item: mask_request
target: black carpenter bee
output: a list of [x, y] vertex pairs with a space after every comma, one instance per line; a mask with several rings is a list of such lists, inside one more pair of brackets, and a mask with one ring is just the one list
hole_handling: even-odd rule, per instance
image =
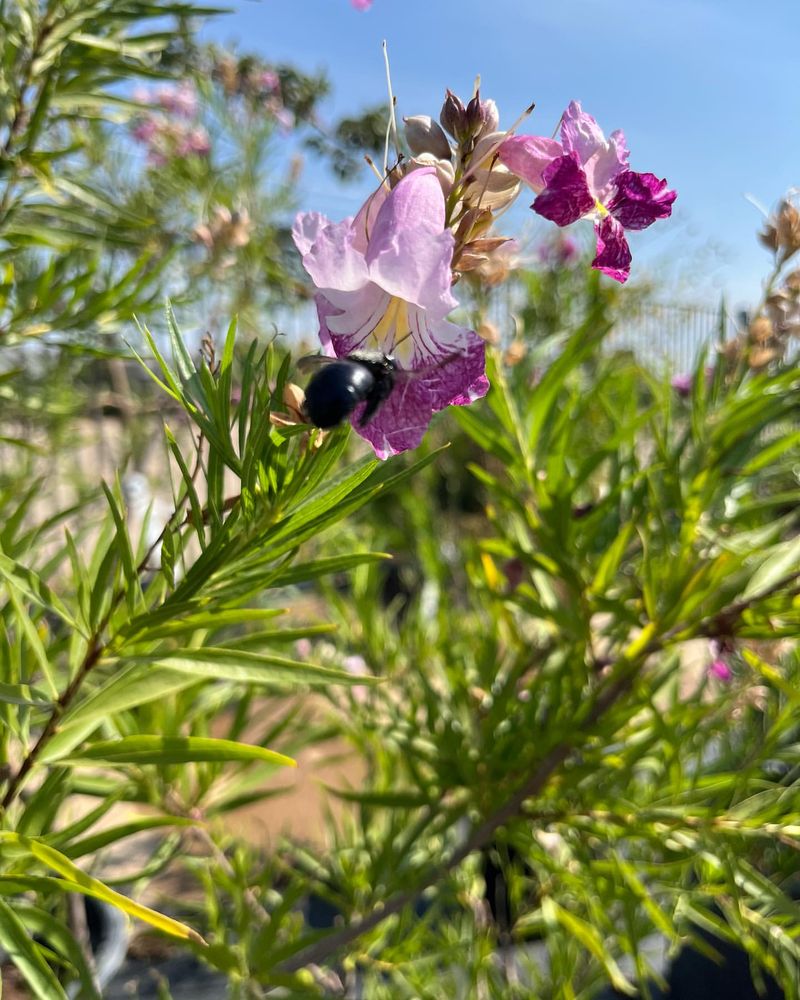
[[362, 402], [366, 404], [358, 422], [362, 428], [372, 419], [380, 407], [390, 396], [400, 372], [394, 357], [379, 351], [352, 352], [341, 359], [318, 355], [304, 357], [297, 362], [301, 371], [314, 371], [305, 391], [304, 412], [309, 421], [319, 428], [327, 429], [337, 426], [348, 418]]

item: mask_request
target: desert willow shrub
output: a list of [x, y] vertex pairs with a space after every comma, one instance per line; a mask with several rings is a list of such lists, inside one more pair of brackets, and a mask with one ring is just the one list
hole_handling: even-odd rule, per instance
[[[652, 954], [694, 945], [713, 955], [715, 942], [737, 942], [751, 958], [755, 982], [777, 979], [788, 996], [797, 996], [797, 851], [799, 830], [797, 759], [798, 583], [796, 396], [800, 378], [794, 366], [730, 377], [716, 352], [699, 359], [688, 396], [602, 343], [610, 326], [601, 303], [565, 341], [555, 363], [547, 342], [508, 369], [499, 351], [488, 353], [486, 399], [441, 418], [420, 450], [431, 456], [438, 440], [451, 446], [391, 494], [379, 495], [339, 528], [338, 544], [394, 553], [397, 574], [384, 563], [365, 564], [325, 592], [338, 633], [299, 646], [311, 661], [352, 672], [356, 686], [326, 689], [332, 724], [365, 765], [363, 785], [329, 789], [346, 809], [326, 830], [323, 844], [289, 843], [267, 859], [219, 837], [229, 853], [226, 867], [199, 872], [206, 891], [211, 964], [232, 970], [233, 996], [283, 983], [293, 995], [335, 995], [339, 986], [367, 997], [593, 996], [604, 983], [645, 996], [664, 970]], [[320, 929], [317, 914], [328, 909], [328, 930]], [[267, 913], [253, 916], [253, 895]]]
[[[603, 346], [614, 315], [597, 273], [587, 279], [583, 316], [562, 334], [549, 287], [545, 331], [537, 329], [536, 301], [526, 303], [517, 329], [524, 351], [480, 350], [468, 328], [441, 322], [440, 302], [452, 290], [435, 284], [440, 263], [477, 271], [502, 245], [448, 213], [460, 203], [467, 217], [471, 166], [430, 119], [414, 123], [437, 153], [395, 180], [354, 219], [338, 224], [301, 216], [294, 236], [317, 292], [323, 346], [341, 357], [365, 346], [396, 352], [426, 385], [433, 344], [460, 346], [457, 386], [440, 377], [415, 395], [400, 378], [373, 422], [354, 427], [380, 455], [409, 450], [437, 410], [456, 402], [419, 447], [429, 457], [436, 439], [452, 445], [389, 496], [377, 495], [338, 531], [341, 550], [364, 546], [397, 555], [397, 571], [366, 563], [326, 592], [338, 634], [299, 646], [299, 655], [351, 673], [357, 683], [348, 689], [326, 688], [331, 722], [366, 764], [364, 787], [331, 789], [349, 808], [329, 829], [323, 846], [293, 843], [265, 860], [233, 845], [204, 872], [211, 964], [230, 972], [233, 995], [256, 995], [280, 984], [297, 996], [359, 991], [368, 997], [513, 996], [591, 997], [606, 982], [624, 993], [647, 992], [663, 973], [651, 959], [654, 935], [667, 950], [691, 945], [714, 955], [714, 940], [738, 942], [750, 958], [755, 982], [777, 979], [788, 996], [798, 996], [796, 870], [798, 833], [796, 746], [799, 549], [797, 530], [797, 369], [775, 358], [760, 370], [727, 363], [725, 345], [713, 346], [679, 387]], [[389, 267], [388, 230], [409, 248], [421, 236], [412, 219], [424, 203], [423, 225], [436, 243], [430, 285]], [[440, 119], [458, 143], [470, 144], [481, 117], [497, 126], [476, 95], [471, 126], [466, 106], [449, 97]], [[542, 192], [582, 162], [566, 133], [558, 149], [534, 141], [524, 153], [552, 156]], [[503, 173], [482, 186], [508, 199], [517, 182]], [[341, 330], [350, 321], [375, 337], [354, 345]], [[663, 183], [648, 179], [642, 190], [663, 211]], [[618, 209], [620, 228], [635, 220], [612, 194], [601, 204]], [[314, 921], [321, 901], [331, 914], [327, 932]], [[370, 302], [376, 327], [357, 324]], [[608, 216], [598, 213], [598, 239]]]
[[[620, 133], [607, 140], [577, 104], [564, 113], [560, 142], [531, 135], [503, 155], [496, 108], [476, 95], [466, 106], [449, 94], [438, 126], [420, 122], [431, 152], [404, 166], [366, 204], [354, 221], [301, 216], [293, 236], [317, 292], [322, 344], [330, 355], [398, 348], [395, 381], [372, 422], [354, 426], [381, 458], [421, 447], [418, 457], [349, 459], [347, 425], [322, 434], [306, 422], [301, 393], [288, 382], [292, 361], [254, 343], [237, 356], [233, 325], [217, 351], [189, 352], [169, 312], [170, 362], [145, 330], [153, 380], [193, 430], [192, 445], [171, 425], [165, 435], [175, 474], [174, 511], [150, 545], [132, 540], [118, 484], [105, 485], [99, 532], [69, 511], [35, 518], [36, 484], [5, 489], [0, 547], [3, 628], [0, 744], [5, 762], [0, 839], [0, 941], [36, 996], [100, 995], [63, 903], [66, 893], [93, 894], [144, 920], [228, 975], [231, 996], [329, 995], [356, 978], [368, 996], [590, 995], [602, 981], [645, 992], [651, 970], [640, 942], [655, 930], [676, 946], [706, 930], [744, 943], [756, 967], [795, 990], [797, 915], [787, 884], [799, 832], [794, 801], [795, 597], [800, 556], [794, 525], [796, 371], [777, 362], [760, 373], [699, 361], [689, 393], [681, 396], [627, 359], [601, 354], [609, 316], [594, 273], [587, 314], [553, 353], [534, 328], [521, 330], [531, 349], [510, 368], [467, 327], [446, 318], [456, 303], [451, 279], [488, 263], [505, 242], [488, 228], [525, 179], [537, 192], [538, 212], [560, 225], [577, 210], [593, 219], [598, 242], [594, 268], [621, 283], [630, 264], [625, 233], [668, 215], [672, 193], [651, 174], [633, 174]], [[333, 731], [351, 741], [367, 765], [365, 788], [335, 790], [351, 807], [320, 850], [298, 843], [264, 859], [200, 822], [271, 792], [298, 748]], [[200, 836], [211, 861], [203, 860], [204, 910], [162, 914], [118, 893], [89, 858], [137, 832], [160, 827], [170, 831], [135, 879], [152, 877]], [[334, 573], [343, 577], [327, 594], [330, 621], [275, 621], [288, 587], [305, 587]], [[323, 729], [284, 695], [313, 686], [331, 703]], [[694, 637], [716, 644], [699, 672], [686, 676], [680, 654]], [[521, 954], [499, 961], [497, 944], [540, 938], [546, 962]], [[422, 438], [435, 414], [453, 404], [451, 422], [438, 425], [455, 458]], [[322, 932], [305, 917], [320, 899], [337, 913], [334, 929]], [[383, 549], [404, 554], [399, 581], [388, 584]], [[109, 810], [123, 802], [148, 804], [148, 812], [114, 820]], [[75, 793], [96, 797], [96, 807], [73, 814]], [[258, 712], [263, 694], [276, 704], [267, 721]]]

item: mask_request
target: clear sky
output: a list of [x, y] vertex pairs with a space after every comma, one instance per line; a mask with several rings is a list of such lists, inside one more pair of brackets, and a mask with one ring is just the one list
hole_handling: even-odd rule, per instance
[[[664, 298], [715, 305], [723, 291], [731, 307], [756, 300], [771, 257], [755, 239], [762, 218], [746, 195], [769, 207], [791, 186], [800, 184], [800, 0], [578, 0], [375, 0], [371, 10], [361, 13], [345, 0], [233, 0], [233, 13], [216, 20], [205, 34], [219, 41], [236, 41], [241, 50], [254, 50], [273, 61], [289, 61], [306, 70], [326, 69], [335, 91], [325, 110], [331, 117], [379, 102], [386, 92], [381, 40], [387, 39], [400, 114], [437, 114], [446, 86], [468, 97], [476, 74], [482, 75], [482, 95], [497, 100], [505, 127], [533, 100], [538, 107], [524, 131], [550, 135], [569, 99], [579, 99], [607, 132], [622, 127], [631, 149], [631, 168], [663, 176], [679, 193], [672, 219], [632, 236], [633, 276], [647, 272], [664, 280]], [[310, 164], [300, 192], [301, 209], [317, 209], [337, 218], [354, 213], [371, 182], [366, 166], [362, 184], [344, 186]], [[522, 228], [531, 213], [516, 212], [505, 228]]]

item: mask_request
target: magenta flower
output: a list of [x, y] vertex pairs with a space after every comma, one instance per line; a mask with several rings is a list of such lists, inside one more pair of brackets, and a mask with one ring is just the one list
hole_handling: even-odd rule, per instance
[[378, 350], [393, 355], [400, 369], [415, 373], [411, 378], [400, 377], [390, 395], [367, 426], [357, 426], [363, 408], [356, 409], [351, 422], [381, 458], [417, 447], [433, 415], [449, 405], [465, 405], [486, 394], [489, 385], [484, 373], [484, 343], [473, 330], [449, 322], [446, 317], [458, 305], [450, 290], [454, 237], [445, 227], [445, 204], [441, 187], [434, 168], [422, 168], [407, 174], [390, 193], [384, 187], [363, 206], [356, 218], [333, 223], [319, 213], [304, 213], [297, 216], [292, 234], [305, 268], [318, 290], [316, 299], [323, 350], [330, 356], [343, 357], [360, 350]]
[[351, 0], [351, 5], [356, 9], [360, 11], [364, 11], [369, 10], [372, 5], [373, 0]]
[[693, 376], [689, 373], [680, 373], [673, 376], [670, 385], [681, 398], [688, 398], [691, 394], [693, 383]]
[[597, 238], [597, 254], [591, 265], [620, 282], [626, 281], [630, 272], [631, 255], [624, 231], [644, 229], [657, 220], [670, 216], [677, 192], [666, 189], [666, 180], [659, 180], [654, 174], [633, 172], [628, 166], [629, 153], [623, 133], [617, 130], [607, 140], [594, 118], [582, 111], [580, 103], [573, 101], [561, 117], [561, 141], [535, 136], [516, 136], [506, 139], [499, 151], [499, 157], [506, 167], [530, 185], [538, 195], [531, 207], [539, 214], [561, 226], [566, 226], [585, 216], [593, 219]]
[[731, 639], [724, 638], [709, 639], [709, 652], [711, 660], [708, 666], [709, 674], [722, 682], [727, 683], [733, 679], [733, 671], [730, 664], [730, 657], [735, 653], [735, 647]]

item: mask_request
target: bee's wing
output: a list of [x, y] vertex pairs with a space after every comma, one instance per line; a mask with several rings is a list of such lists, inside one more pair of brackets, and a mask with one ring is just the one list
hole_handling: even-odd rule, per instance
[[296, 364], [298, 371], [305, 373], [316, 371], [332, 363], [338, 359], [323, 355], [318, 354], [305, 356], [299, 359]]
[[463, 356], [464, 352], [457, 351], [446, 355], [437, 360], [415, 369], [404, 369], [397, 367], [395, 374], [395, 378], [399, 381], [410, 381], [429, 376], [457, 359]]

